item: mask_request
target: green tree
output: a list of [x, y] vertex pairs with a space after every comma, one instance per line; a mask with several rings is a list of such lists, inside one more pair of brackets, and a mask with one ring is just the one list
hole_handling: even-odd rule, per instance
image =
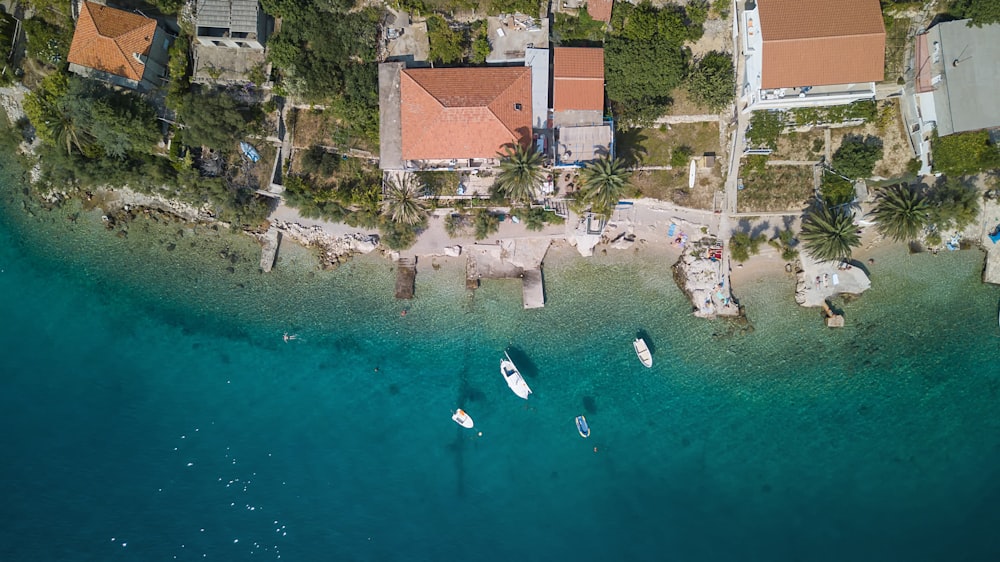
[[959, 17], [970, 19], [969, 25], [979, 27], [987, 24], [1000, 23], [1000, 0], [955, 0], [951, 6], [951, 12]]
[[844, 207], [831, 207], [817, 202], [808, 212], [803, 220], [800, 237], [806, 252], [815, 259], [821, 261], [829, 261], [851, 258], [852, 248], [860, 245], [860, 238], [853, 222], [854, 218], [852, 213]]
[[389, 217], [393, 222], [409, 225], [415, 225], [426, 219], [427, 211], [424, 201], [420, 199], [424, 188], [415, 174], [404, 173], [396, 175], [387, 182], [386, 190], [382, 204], [383, 213]]
[[980, 193], [974, 185], [966, 184], [958, 178], [946, 177], [931, 188], [928, 199], [929, 207], [928, 222], [933, 225], [939, 230], [945, 230], [951, 228], [961, 230], [976, 220], [980, 210]]
[[195, 89], [183, 97], [177, 109], [178, 119], [184, 126], [180, 131], [183, 141], [190, 146], [203, 146], [228, 151], [246, 132], [248, 128], [247, 120], [238, 108], [234, 98], [205, 86]]
[[505, 197], [514, 203], [530, 204], [537, 188], [541, 183], [543, 178], [542, 163], [542, 155], [531, 148], [526, 148], [518, 142], [512, 147], [508, 146], [501, 155], [500, 170], [497, 177], [496, 184], [497, 190]]
[[883, 144], [880, 138], [874, 136], [862, 137], [858, 135], [845, 135], [840, 146], [833, 156], [831, 166], [841, 175], [854, 179], [858, 179], [870, 177], [876, 164], [883, 157]]
[[441, 16], [435, 14], [427, 17], [427, 22], [429, 46], [429, 55], [432, 60], [445, 64], [460, 62], [464, 57], [465, 47], [464, 49], [465, 37], [463, 32], [451, 28]]
[[913, 187], [906, 184], [897, 184], [878, 190], [877, 201], [872, 213], [877, 223], [876, 228], [880, 233], [897, 241], [905, 241], [915, 239], [926, 225], [928, 220], [929, 203], [926, 198]]
[[732, 56], [726, 53], [711, 51], [704, 56], [698, 63], [688, 79], [688, 89], [694, 101], [714, 111], [720, 110], [733, 102], [735, 93], [735, 82]]
[[741, 263], [746, 261], [753, 255], [758, 255], [760, 244], [763, 240], [762, 236], [753, 237], [748, 233], [742, 231], [734, 233], [730, 240], [730, 254], [733, 260]]
[[593, 212], [606, 217], [610, 216], [618, 202], [624, 195], [629, 184], [628, 181], [629, 173], [622, 160], [608, 156], [604, 156], [587, 165], [581, 172], [580, 198], [591, 205]]
[[473, 221], [476, 240], [483, 240], [499, 230], [499, 218], [486, 208], [480, 208], [475, 213]]
[[988, 131], [979, 131], [960, 133], [939, 137], [935, 134], [932, 140], [932, 162], [934, 170], [952, 176], [972, 175], [988, 169], [1000, 168], [1000, 149], [991, 143]]
[[672, 5], [656, 9], [647, 0], [637, 5], [621, 2], [616, 4], [611, 25], [612, 33], [605, 46], [606, 91], [618, 120], [624, 126], [650, 123], [665, 112], [672, 102], [670, 91], [682, 83], [688, 69], [691, 50], [684, 48], [684, 40], [700, 38], [703, 26], [690, 22], [682, 7]]
[[756, 111], [750, 119], [749, 128], [747, 135], [754, 145], [760, 147], [768, 147], [776, 151], [779, 137], [784, 130], [784, 120], [781, 114], [776, 111]]

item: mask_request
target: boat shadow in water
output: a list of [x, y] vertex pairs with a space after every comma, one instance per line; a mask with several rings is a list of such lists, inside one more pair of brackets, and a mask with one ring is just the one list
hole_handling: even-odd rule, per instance
[[656, 346], [654, 341], [646, 330], [641, 329], [636, 332], [636, 338], [644, 340], [649, 350], [651, 355], [656, 355]]
[[584, 409], [586, 414], [593, 415], [597, 413], [597, 408], [596, 399], [592, 396], [584, 396], [582, 400]]
[[525, 379], [536, 379], [538, 375], [538, 370], [537, 366], [528, 356], [525, 352], [514, 346], [509, 346], [505, 351]]

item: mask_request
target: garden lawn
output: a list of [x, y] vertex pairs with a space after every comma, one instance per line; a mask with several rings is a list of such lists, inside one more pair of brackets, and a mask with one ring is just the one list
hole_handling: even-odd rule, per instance
[[717, 122], [704, 122], [702, 123], [688, 123], [669, 125], [664, 125], [659, 128], [650, 128], [627, 131], [619, 135], [618, 141], [617, 154], [628, 159], [628, 154], [636, 152], [642, 165], [653, 166], [665, 166], [670, 164], [670, 158], [674, 149], [681, 146], [691, 147], [693, 156], [700, 156], [706, 152], [713, 152], [719, 155], [719, 131]]

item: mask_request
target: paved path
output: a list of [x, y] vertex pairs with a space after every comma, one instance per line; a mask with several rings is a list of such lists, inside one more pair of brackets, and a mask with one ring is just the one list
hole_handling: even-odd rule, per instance
[[719, 114], [698, 114], [696, 115], [671, 115], [659, 117], [655, 121], [656, 124], [676, 124], [687, 123], [710, 122], [714, 122], [719, 120]]

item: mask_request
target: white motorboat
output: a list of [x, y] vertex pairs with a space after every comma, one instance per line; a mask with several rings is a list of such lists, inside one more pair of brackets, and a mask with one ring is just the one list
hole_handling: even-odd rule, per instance
[[636, 354], [643, 365], [648, 368], [651, 368], [653, 360], [651, 354], [647, 345], [643, 338], [636, 338], [633, 343]]
[[583, 438], [588, 438], [590, 434], [590, 429], [585, 416], [581, 415], [575, 418], [575, 422], [579, 433]]
[[500, 371], [511, 390], [518, 396], [526, 400], [532, 392], [519, 371], [505, 351], [505, 359], [501, 360]]
[[452, 417], [453, 421], [465, 428], [474, 428], [474, 421], [463, 409], [459, 408], [454, 413]]

